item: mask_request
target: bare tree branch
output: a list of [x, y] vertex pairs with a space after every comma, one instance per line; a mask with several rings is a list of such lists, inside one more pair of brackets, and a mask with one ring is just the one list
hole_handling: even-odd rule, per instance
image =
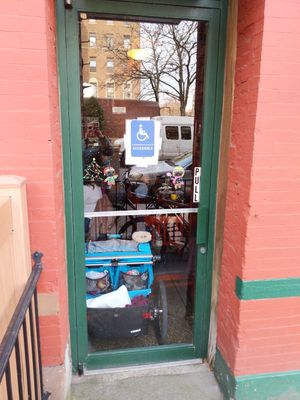
[[132, 27], [131, 35], [132, 39], [132, 46], [137, 45], [148, 49], [149, 53], [147, 59], [140, 61], [135, 61], [129, 58], [127, 54], [128, 49], [124, 48], [123, 38], [116, 38], [114, 45], [108, 49], [108, 54], [115, 59], [115, 66], [110, 78], [117, 85], [122, 85], [127, 82], [140, 82], [141, 86], [141, 91], [140, 98], [153, 99], [158, 102], [168, 97], [179, 102], [181, 115], [185, 115], [187, 103], [196, 78], [197, 29], [198, 22], [187, 21], [183, 21], [176, 25], [144, 23], [136, 24]]

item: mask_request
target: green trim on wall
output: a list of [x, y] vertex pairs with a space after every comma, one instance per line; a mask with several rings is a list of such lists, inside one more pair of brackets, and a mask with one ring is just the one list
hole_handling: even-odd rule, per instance
[[299, 400], [300, 396], [300, 371], [294, 371], [267, 373], [261, 374], [246, 375], [235, 377], [234, 376], [224, 360], [219, 350], [217, 350], [214, 367], [214, 372], [224, 396], [224, 400], [282, 400], [286, 399], [291, 400]]
[[282, 279], [260, 280], [254, 280], [250, 281], [242, 280], [238, 277], [236, 279], [236, 294], [240, 300], [245, 300], [268, 299], [279, 298], [296, 297], [300, 296], [300, 278], [286, 278]]

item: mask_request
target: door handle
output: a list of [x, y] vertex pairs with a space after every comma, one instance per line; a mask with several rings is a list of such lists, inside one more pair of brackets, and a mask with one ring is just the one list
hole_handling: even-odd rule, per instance
[[198, 220], [197, 233], [196, 242], [200, 247], [200, 252], [201, 254], [205, 254], [207, 249], [208, 233], [209, 212], [209, 211], [208, 207], [200, 207], [198, 213]]

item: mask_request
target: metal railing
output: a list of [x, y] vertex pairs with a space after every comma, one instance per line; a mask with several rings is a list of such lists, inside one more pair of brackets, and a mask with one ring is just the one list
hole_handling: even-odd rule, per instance
[[43, 388], [42, 366], [41, 361], [39, 328], [38, 319], [37, 284], [42, 268], [41, 259], [42, 253], [36, 252], [32, 255], [35, 263], [26, 285], [14, 312], [0, 346], [0, 384], [5, 378], [6, 394], [7, 400], [24, 399], [46, 400], [49, 396], [49, 393], [44, 393]]

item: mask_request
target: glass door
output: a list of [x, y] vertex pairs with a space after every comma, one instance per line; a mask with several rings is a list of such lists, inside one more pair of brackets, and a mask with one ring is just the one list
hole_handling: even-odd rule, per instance
[[[100, 15], [80, 13], [80, 21], [82, 108], [82, 143], [85, 240], [85, 260], [87, 319], [89, 352], [93, 352], [185, 343], [193, 344], [194, 299], [196, 264], [196, 216], [199, 197], [194, 198], [200, 188], [199, 181], [194, 182], [194, 170], [200, 171], [200, 148], [202, 120], [195, 123], [195, 104], [196, 82], [198, 82], [197, 107], [197, 117], [203, 108], [203, 93], [199, 85], [204, 67], [206, 40], [206, 22], [179, 20], [161, 22], [126, 19], [103, 19]], [[158, 125], [159, 138], [154, 145], [158, 147], [158, 159], [146, 166], [130, 165], [127, 160], [136, 150], [126, 147], [124, 138], [128, 121], [132, 124], [131, 136], [137, 136], [138, 148], [144, 148], [147, 138], [147, 124], [153, 121]]]
[[[209, 216], [213, 217], [214, 209], [212, 176], [216, 176], [217, 152], [212, 151], [218, 142], [215, 138], [218, 127], [217, 108], [218, 69], [220, 16], [217, 10], [176, 6], [150, 5], [144, 6], [141, 2], [103, 2], [97, 5], [89, 1], [77, 1], [73, 8], [66, 11], [66, 70], [69, 115], [66, 124], [69, 135], [66, 141], [69, 152], [64, 161], [70, 168], [72, 191], [70, 198], [73, 209], [67, 210], [69, 262], [70, 302], [73, 363], [76, 369], [90, 369], [124, 365], [195, 358], [205, 355], [208, 335], [212, 247], [207, 240], [213, 236], [213, 223], [209, 224]], [[149, 148], [150, 126], [155, 126], [158, 135], [153, 146], [158, 158], [149, 162], [134, 162], [135, 152]], [[129, 147], [126, 137], [137, 137], [137, 147]], [[112, 3], [118, 6], [116, 14]]]

